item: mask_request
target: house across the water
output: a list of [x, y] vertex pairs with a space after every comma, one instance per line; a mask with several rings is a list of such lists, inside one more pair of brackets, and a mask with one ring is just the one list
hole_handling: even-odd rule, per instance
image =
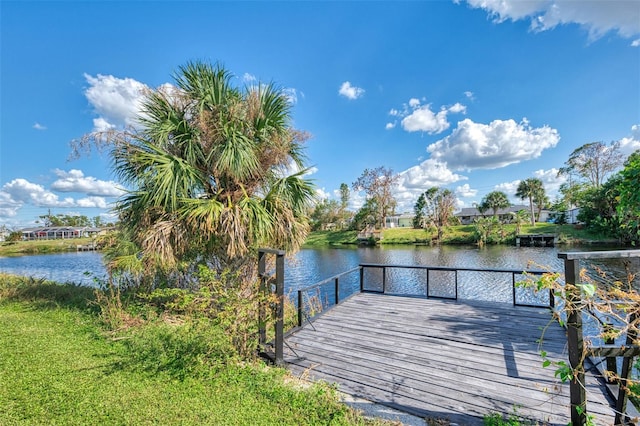
[[88, 237], [92, 237], [103, 234], [107, 231], [107, 228], [94, 227], [82, 226], [84, 227], [62, 226], [41, 227], [27, 228], [21, 230], [23, 240], [39, 240], [62, 239], [66, 239]]
[[385, 228], [398, 228], [398, 227], [402, 228], [404, 227], [409, 228], [413, 228], [413, 221], [414, 215], [409, 213], [403, 213], [405, 214], [387, 216], [385, 222]]
[[[456, 213], [455, 216], [459, 218], [461, 224], [466, 225], [473, 224], [476, 219], [484, 217], [493, 217], [493, 210], [488, 210], [482, 213], [476, 208], [471, 208], [462, 208], [460, 212]], [[530, 211], [530, 207], [526, 205], [514, 205], [507, 208], [498, 209], [496, 213], [500, 221], [505, 222], [510, 222], [513, 218], [512, 214], [521, 210]], [[546, 222], [549, 217], [549, 210], [543, 209], [540, 213], [540, 217], [536, 219], [539, 222]]]

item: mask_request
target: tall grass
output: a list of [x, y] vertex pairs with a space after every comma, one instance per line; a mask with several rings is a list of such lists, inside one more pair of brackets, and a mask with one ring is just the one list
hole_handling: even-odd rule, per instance
[[[50, 283], [45, 281], [0, 275], [0, 369], [3, 384], [0, 388], [0, 424], [123, 424], [310, 425], [343, 425], [376, 423], [363, 418], [339, 402], [335, 389], [326, 385], [292, 386], [284, 370], [268, 367], [260, 361], [241, 357], [224, 321], [205, 315], [192, 315], [163, 312], [130, 296], [117, 293], [94, 293], [92, 289]], [[138, 322], [114, 327], [104, 322], [105, 311], [115, 315], [118, 305], [111, 299], [112, 309], [101, 309], [105, 300], [100, 297], [118, 298], [120, 309], [137, 318]]]

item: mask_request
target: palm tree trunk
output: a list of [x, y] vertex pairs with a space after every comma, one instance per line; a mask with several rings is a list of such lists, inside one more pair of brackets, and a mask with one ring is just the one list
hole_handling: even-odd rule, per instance
[[529, 196], [530, 203], [531, 221], [532, 226], [535, 226], [535, 218], [533, 202], [533, 197], [531, 196]]

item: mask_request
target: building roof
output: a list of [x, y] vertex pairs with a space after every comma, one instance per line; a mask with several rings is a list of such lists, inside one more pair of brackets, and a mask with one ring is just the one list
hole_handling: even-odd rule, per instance
[[[471, 208], [464, 208], [459, 212], [454, 215], [457, 216], [486, 216], [493, 215], [493, 211], [490, 209], [484, 212], [484, 214], [480, 212], [477, 208], [473, 207]], [[499, 209], [495, 212], [499, 215], [518, 212], [518, 211], [523, 210], [529, 211], [529, 206], [523, 205], [514, 205], [507, 208]]]

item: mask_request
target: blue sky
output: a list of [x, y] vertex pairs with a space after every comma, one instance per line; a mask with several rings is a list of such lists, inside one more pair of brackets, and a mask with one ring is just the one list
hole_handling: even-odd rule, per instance
[[[640, 1], [494, 0], [441, 1], [259, 2], [110, 2], [60, 2], [0, 1], [0, 224], [12, 228], [32, 225], [40, 214], [109, 215], [109, 207], [122, 191], [110, 169], [109, 158], [98, 154], [68, 162], [70, 141], [94, 130], [133, 123], [142, 89], [170, 83], [173, 71], [190, 60], [218, 61], [237, 76], [238, 86], [253, 81], [274, 81], [291, 93], [294, 126], [313, 134], [306, 147], [312, 175], [322, 197], [333, 197], [342, 182], [351, 185], [365, 168], [388, 167], [401, 175], [395, 193], [401, 211], [410, 211], [419, 193], [435, 185], [456, 191], [460, 206], [470, 206], [492, 190], [503, 190], [513, 198], [518, 180], [538, 176], [553, 196], [562, 182], [555, 174], [574, 149], [591, 141], [619, 141], [627, 154], [640, 147]], [[353, 194], [352, 208], [363, 202], [361, 194]]]

